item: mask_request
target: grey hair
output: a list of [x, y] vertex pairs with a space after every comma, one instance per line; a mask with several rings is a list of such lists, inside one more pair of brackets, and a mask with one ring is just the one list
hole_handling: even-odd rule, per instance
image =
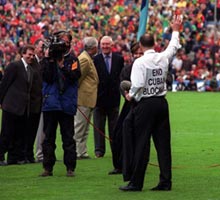
[[85, 50], [87, 50], [91, 49], [95, 47], [98, 47], [98, 40], [94, 37], [85, 37], [83, 41]]
[[109, 40], [112, 44], [113, 42], [112, 37], [108, 36], [104, 36], [102, 37], [100, 42], [102, 43], [103, 40]]

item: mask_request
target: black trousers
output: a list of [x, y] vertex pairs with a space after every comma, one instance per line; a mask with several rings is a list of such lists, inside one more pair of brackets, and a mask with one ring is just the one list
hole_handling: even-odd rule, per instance
[[115, 169], [121, 169], [122, 171], [122, 164], [123, 150], [122, 146], [123, 134], [122, 135], [123, 128], [123, 124], [124, 120], [129, 112], [131, 104], [130, 102], [126, 101], [125, 102], [123, 106], [119, 116], [115, 127], [112, 136], [112, 140], [111, 144], [112, 150], [112, 159], [113, 165]]
[[21, 116], [10, 113], [3, 110], [2, 113], [2, 124], [0, 139], [0, 160], [4, 160], [5, 158], [4, 156], [7, 151], [8, 153], [8, 157], [7, 159], [9, 163], [12, 163], [16, 164], [17, 161], [23, 161], [24, 159], [23, 149], [25, 132], [27, 120], [27, 116], [25, 112], [25, 114]]
[[56, 133], [58, 125], [59, 123], [60, 127], [60, 131], [62, 138], [62, 145], [64, 152], [63, 160], [67, 170], [74, 170], [76, 166], [76, 144], [74, 138], [73, 140], [74, 132], [74, 117], [73, 115], [65, 114], [64, 112], [60, 111], [49, 111], [47, 112], [43, 112], [44, 128], [45, 137], [44, 141], [42, 145], [43, 151], [43, 165], [44, 169], [51, 171], [53, 170], [53, 166], [55, 165], [56, 158], [55, 153], [56, 145], [55, 140], [56, 142]]
[[28, 118], [27, 121], [27, 126], [25, 134], [25, 138], [24, 151], [25, 159], [29, 160], [34, 159], [34, 144], [38, 128], [39, 124], [40, 117], [40, 113], [30, 113]]
[[[96, 127], [99, 130], [103, 133], [105, 134], [106, 120], [108, 121], [108, 126], [109, 138], [112, 139], [113, 133], [114, 128], [117, 122], [117, 121], [119, 114], [119, 107], [109, 108], [107, 108], [95, 107], [93, 114], [94, 125], [96, 128], [95, 128], [94, 129], [95, 149], [95, 154], [101, 154], [103, 157], [106, 151], [105, 137], [98, 131], [97, 132]], [[110, 144], [111, 146], [111, 143]]]
[[144, 180], [146, 168], [149, 161], [150, 149], [150, 140], [152, 135], [154, 144], [156, 149], [160, 171], [159, 183], [165, 185], [171, 185], [171, 156], [170, 133], [169, 112], [167, 100], [163, 97], [152, 97], [143, 99], [134, 106], [130, 111], [124, 122], [123, 132], [123, 136], [127, 136], [123, 142], [124, 153], [123, 160], [129, 166], [123, 166], [123, 173], [125, 181], [130, 181], [131, 183], [139, 188], [143, 187]]

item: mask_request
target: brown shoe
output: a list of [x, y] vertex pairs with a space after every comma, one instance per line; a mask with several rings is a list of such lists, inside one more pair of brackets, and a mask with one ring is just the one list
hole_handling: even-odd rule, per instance
[[38, 175], [42, 177], [53, 176], [53, 175], [52, 171], [45, 170], [42, 174]]
[[103, 158], [105, 156], [102, 154], [96, 153], [95, 157], [98, 158]]
[[67, 177], [71, 177], [75, 176], [74, 171], [70, 170], [67, 170], [67, 174], [66, 175]]

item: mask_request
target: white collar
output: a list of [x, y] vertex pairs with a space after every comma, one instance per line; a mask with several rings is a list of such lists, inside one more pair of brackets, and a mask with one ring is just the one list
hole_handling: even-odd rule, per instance
[[28, 65], [26, 62], [23, 57], [21, 59], [25, 67], [26, 70]]
[[111, 53], [107, 55], [103, 53], [102, 54], [104, 58], [107, 56], [110, 58], [112, 57], [112, 53]]
[[155, 50], [153, 49], [149, 49], [145, 51], [144, 54], [153, 53], [155, 53]]
[[38, 63], [40, 62], [40, 58], [35, 54], [35, 57]]

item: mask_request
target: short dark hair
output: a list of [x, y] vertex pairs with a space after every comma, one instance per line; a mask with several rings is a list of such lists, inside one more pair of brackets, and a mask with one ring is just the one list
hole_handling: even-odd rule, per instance
[[132, 41], [131, 43], [130, 50], [133, 55], [140, 47], [139, 42], [135, 41]]
[[26, 54], [27, 50], [33, 50], [34, 52], [35, 48], [33, 45], [28, 45], [30, 44], [26, 45], [23, 47], [22, 47], [21, 51], [21, 55]]
[[143, 47], [153, 47], [155, 43], [154, 40], [154, 38], [152, 34], [145, 34], [140, 37], [140, 42]]
[[44, 42], [45, 41], [41, 38], [37, 39], [34, 43], [35, 47], [37, 45], [42, 41]]

